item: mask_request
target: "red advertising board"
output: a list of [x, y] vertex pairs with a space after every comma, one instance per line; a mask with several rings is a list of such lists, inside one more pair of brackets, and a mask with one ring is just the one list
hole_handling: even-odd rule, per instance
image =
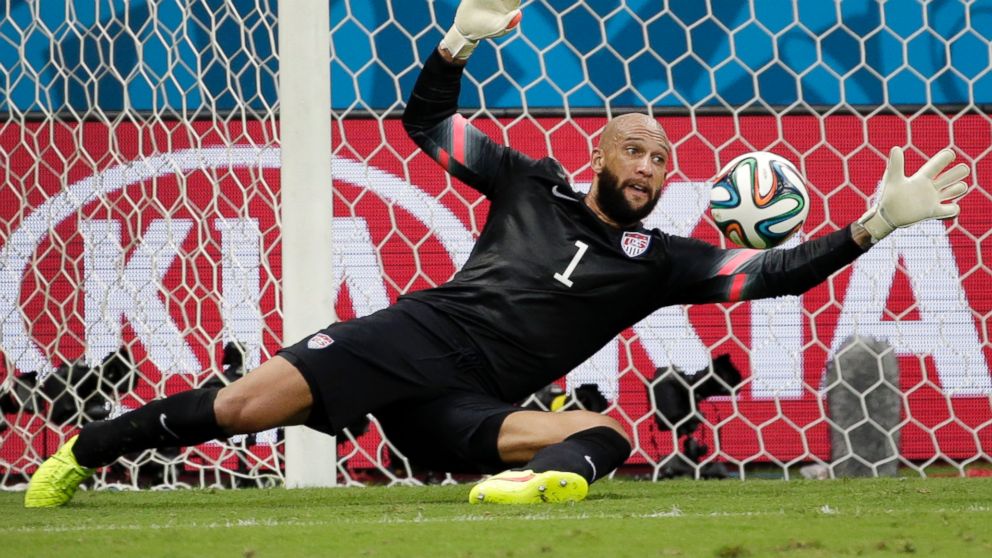
[[[992, 158], [986, 151], [992, 128], [985, 116], [837, 116], [665, 117], [662, 121], [675, 145], [668, 189], [648, 224], [718, 244], [725, 242], [706, 214], [707, 184], [721, 165], [746, 150], [772, 150], [797, 163], [811, 182], [812, 208], [803, 234], [813, 237], [847, 225], [865, 210], [884, 169], [884, 157], [891, 145], [909, 145], [907, 168], [914, 171], [924, 157], [950, 144], [973, 169], [974, 188], [962, 201], [962, 214], [954, 224], [932, 223], [897, 233], [852, 266], [801, 297], [770, 302], [699, 306], [663, 312], [628, 330], [570, 378], [573, 384], [594, 381], [620, 408], [613, 413], [639, 432], [637, 462], [655, 462], [671, 452], [672, 440], [653, 425], [646, 385], [657, 367], [674, 364], [693, 371], [711, 354], [728, 353], [749, 380], [737, 398], [704, 403], [702, 410], [713, 426], [704, 435], [726, 460], [787, 462], [829, 454], [827, 410], [823, 398], [823, 374], [830, 355], [849, 334], [873, 335], [892, 343], [899, 358], [902, 404], [901, 451], [907, 459], [928, 459], [938, 454], [960, 460], [992, 450], [989, 321], [992, 303], [988, 216], [992, 213]], [[235, 338], [247, 345], [249, 364], [273, 354], [281, 344], [278, 149], [268, 124], [170, 123], [138, 127], [132, 124], [7, 124], [0, 129], [4, 185], [0, 190], [0, 340], [6, 374], [48, 369], [74, 359], [97, 360], [119, 343], [127, 346], [139, 364], [141, 379], [123, 405], [190, 387], [218, 368], [222, 343]], [[452, 181], [407, 138], [397, 120], [347, 120], [334, 126], [335, 247], [312, 247], [335, 251], [338, 316], [346, 319], [375, 310], [404, 293], [445, 282], [463, 261], [486, 218], [487, 202], [467, 186]], [[553, 155], [571, 172], [578, 188], [591, 179], [588, 157], [604, 118], [477, 121], [486, 132], [535, 157]], [[7, 430], [2, 459], [14, 463], [25, 442]]]

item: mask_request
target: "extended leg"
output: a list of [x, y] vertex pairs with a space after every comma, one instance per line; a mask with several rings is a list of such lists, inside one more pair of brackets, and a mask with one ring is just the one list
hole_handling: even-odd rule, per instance
[[80, 434], [73, 451], [80, 465], [87, 467], [97, 467], [109, 464], [124, 454], [152, 448], [189, 446], [232, 435], [256, 432], [273, 427], [300, 424], [306, 419], [313, 398], [301, 373], [284, 358], [276, 356], [258, 368], [224, 388], [196, 389], [151, 402], [142, 407], [111, 420], [95, 422], [85, 426]]
[[284, 358], [276, 356], [237, 381], [221, 389], [196, 389], [155, 401], [111, 420], [96, 422], [86, 425], [78, 436], [71, 439], [40, 467], [31, 478], [24, 504], [29, 507], [50, 507], [65, 504], [73, 495], [78, 485], [92, 474], [95, 468], [112, 462], [124, 454], [151, 448], [187, 446], [231, 435], [255, 432], [273, 427], [300, 424], [306, 420], [313, 401], [309, 386], [300, 372]]

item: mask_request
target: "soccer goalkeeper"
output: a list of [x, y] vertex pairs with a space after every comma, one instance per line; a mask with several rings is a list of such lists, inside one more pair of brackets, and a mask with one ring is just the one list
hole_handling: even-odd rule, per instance
[[414, 141], [452, 175], [483, 193], [491, 203], [487, 222], [468, 261], [448, 284], [403, 296], [395, 305], [366, 317], [334, 324], [283, 350], [251, 373], [223, 388], [196, 389], [158, 400], [111, 420], [89, 423], [32, 476], [25, 499], [26, 507], [56, 507], [70, 500], [81, 481], [122, 455], [149, 448], [184, 446], [274, 427], [303, 424], [334, 434], [369, 413], [377, 415], [387, 436], [415, 463], [437, 470], [497, 473], [470, 489], [470, 503], [528, 503], [574, 501], [585, 498], [589, 484], [623, 464], [632, 449], [625, 428], [608, 416], [581, 410], [556, 413], [527, 410], [511, 405], [576, 367], [624, 329], [665, 305], [732, 301], [799, 294], [820, 283], [892, 231], [926, 219], [957, 216], [956, 199], [965, 193], [966, 164], [943, 172], [955, 156], [949, 149], [940, 152], [911, 177], [904, 176], [902, 150], [892, 149], [878, 204], [849, 226], [787, 250], [723, 250], [702, 242], [645, 229], [641, 222], [657, 204], [666, 176], [672, 146], [657, 120], [635, 113], [610, 120], [589, 160], [594, 176], [588, 195], [575, 193], [563, 168], [553, 158], [535, 160], [487, 138], [456, 112], [463, 66], [481, 40], [510, 32], [520, 22], [519, 0], [463, 0], [450, 31], [426, 61], [404, 113], [404, 125]]

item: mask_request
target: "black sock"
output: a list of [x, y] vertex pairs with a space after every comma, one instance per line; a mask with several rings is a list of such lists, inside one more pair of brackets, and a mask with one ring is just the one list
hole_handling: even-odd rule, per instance
[[138, 409], [126, 413], [114, 419], [90, 423], [84, 426], [73, 448], [73, 452], [79, 464], [85, 467], [97, 467], [107, 465], [125, 454], [153, 448], [180, 447], [194, 445], [228, 435], [217, 425], [213, 405], [219, 388], [201, 388], [180, 393], [163, 399], [155, 400]]
[[599, 426], [573, 434], [560, 443], [545, 448], [537, 452], [531, 460], [524, 468], [540, 472], [553, 470], [558, 471], [574, 472], [582, 476], [590, 483], [608, 474], [622, 464], [629, 457], [631, 449], [629, 442], [618, 432], [610, 427]]

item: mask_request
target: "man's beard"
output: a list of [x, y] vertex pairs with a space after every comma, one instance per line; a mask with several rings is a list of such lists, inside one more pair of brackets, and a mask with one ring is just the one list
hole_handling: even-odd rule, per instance
[[660, 196], [660, 192], [651, 197], [643, 206], [633, 207], [624, 194], [625, 184], [621, 184], [617, 176], [605, 167], [599, 175], [596, 203], [605, 215], [620, 225], [628, 225], [642, 220], [650, 214], [658, 203]]

